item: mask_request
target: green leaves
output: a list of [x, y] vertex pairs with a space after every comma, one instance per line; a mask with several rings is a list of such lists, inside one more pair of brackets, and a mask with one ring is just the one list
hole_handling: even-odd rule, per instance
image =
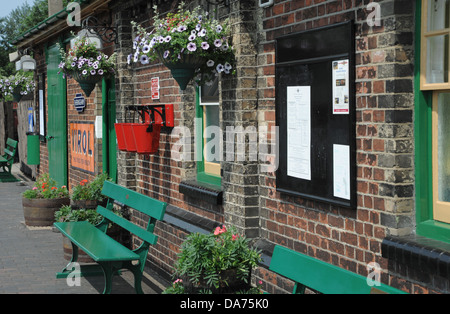
[[261, 259], [261, 255], [259, 251], [250, 247], [249, 242], [243, 235], [238, 234], [236, 228], [232, 227], [227, 228], [224, 226], [215, 229], [214, 233], [206, 234], [194, 233], [189, 235], [186, 240], [182, 245], [175, 267], [175, 276], [187, 276], [191, 282], [195, 285], [201, 284], [216, 289], [224, 285], [228, 285], [227, 279], [222, 277], [223, 271], [228, 270], [236, 270], [237, 277], [247, 283], [251, 269], [256, 267]]

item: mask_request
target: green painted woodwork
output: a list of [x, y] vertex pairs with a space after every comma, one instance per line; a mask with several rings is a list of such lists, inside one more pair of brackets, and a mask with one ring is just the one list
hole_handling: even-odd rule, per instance
[[72, 242], [85, 252], [89, 252], [93, 260], [97, 262], [108, 261], [125, 261], [138, 260], [139, 256], [111, 238], [93, 225], [86, 221], [79, 221], [81, 222], [74, 223], [68, 222], [58, 223], [57, 227], [62, 233], [64, 235], [71, 239]]
[[[142, 293], [141, 283], [142, 275], [150, 245], [156, 244], [157, 236], [153, 234], [154, 228], [157, 220], [163, 220], [167, 204], [123, 187], [109, 181], [105, 181], [102, 192], [109, 199], [106, 208], [98, 206], [97, 210], [104, 218], [100, 225], [94, 226], [87, 222], [70, 222], [53, 224], [72, 242], [73, 254], [71, 261], [61, 272], [56, 274], [56, 278], [65, 278], [73, 275], [73, 263], [77, 261], [79, 248], [84, 251], [99, 265], [83, 265], [77, 275], [84, 276], [104, 274], [105, 280], [105, 288], [103, 292], [106, 294], [111, 292], [113, 275], [118, 273], [122, 269], [129, 269], [135, 276], [135, 289], [137, 293]], [[130, 250], [106, 235], [107, 228], [111, 221], [143, 240], [141, 246], [134, 250]], [[112, 211], [114, 200], [142, 213], [148, 215], [148, 222], [145, 229], [117, 215]]]
[[197, 126], [198, 129], [195, 130], [196, 144], [195, 148], [197, 156], [201, 157], [200, 161], [197, 162], [197, 181], [201, 182], [215, 185], [221, 188], [222, 178], [205, 172], [204, 157], [203, 153], [204, 149], [203, 132], [204, 128], [203, 114], [203, 110], [200, 105], [200, 92], [198, 86], [196, 89], [196, 118], [198, 121], [202, 121], [202, 125]]
[[115, 81], [113, 77], [112, 79], [103, 79], [102, 90], [102, 99], [103, 139], [102, 153], [103, 163], [103, 171], [109, 174], [113, 181], [113, 182], [117, 182], [117, 148], [116, 135], [114, 126], [116, 119], [116, 111], [115, 88]]
[[364, 294], [377, 293], [404, 294], [404, 292], [389, 286], [382, 284], [372, 287], [367, 284], [367, 278], [347, 270], [327, 263], [314, 258], [291, 250], [278, 245], [275, 247], [269, 269], [296, 282], [293, 293], [303, 294], [306, 287], [325, 294]]
[[66, 80], [62, 78], [62, 74], [58, 74], [59, 70], [58, 66], [61, 60], [60, 52], [57, 45], [53, 45], [47, 49], [46, 53], [47, 61], [47, 70], [48, 84], [47, 93], [48, 101], [47, 140], [49, 167], [49, 175], [60, 185], [67, 185], [68, 179], [68, 165], [67, 120], [67, 109], [66, 90], [67, 92]]
[[420, 91], [421, 33], [422, 5], [422, 0], [416, 0], [415, 58], [415, 76], [414, 80], [415, 96], [415, 117], [414, 121], [415, 137], [415, 182], [416, 204], [416, 233], [429, 238], [450, 243], [450, 225], [433, 220], [433, 196], [432, 173], [432, 91]]
[[1, 170], [0, 173], [4, 172], [5, 173], [11, 174], [12, 166], [14, 163], [14, 161], [17, 151], [18, 142], [9, 138], [7, 140], [6, 146], [4, 150], [4, 155], [0, 156], [0, 168], [2, 168], [2, 172]]

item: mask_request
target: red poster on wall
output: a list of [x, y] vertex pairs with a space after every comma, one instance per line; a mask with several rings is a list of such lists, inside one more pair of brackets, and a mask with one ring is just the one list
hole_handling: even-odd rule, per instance
[[88, 172], [94, 174], [95, 172], [95, 156], [94, 152], [95, 146], [94, 130], [95, 130], [93, 122], [70, 122], [70, 151], [71, 167]]

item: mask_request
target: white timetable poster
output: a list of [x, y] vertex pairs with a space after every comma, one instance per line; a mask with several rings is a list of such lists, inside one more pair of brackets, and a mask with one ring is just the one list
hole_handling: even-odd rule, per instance
[[287, 89], [287, 175], [289, 176], [306, 180], [311, 180], [311, 86], [288, 86]]
[[334, 196], [344, 199], [350, 200], [350, 147], [347, 145], [339, 145], [333, 144], [333, 190]]
[[344, 60], [332, 61], [332, 84], [333, 90], [332, 92], [333, 114], [349, 114], [349, 60], [348, 59]]

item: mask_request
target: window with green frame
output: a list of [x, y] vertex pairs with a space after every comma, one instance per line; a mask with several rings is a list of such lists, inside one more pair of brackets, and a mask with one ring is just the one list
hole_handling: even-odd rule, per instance
[[220, 162], [221, 158], [220, 117], [219, 94], [218, 83], [218, 78], [211, 84], [202, 86], [197, 88], [197, 94], [196, 117], [198, 122], [196, 134], [197, 152], [202, 156], [197, 163], [197, 181], [208, 183], [221, 186], [221, 167]]
[[450, 70], [450, 51], [449, 47], [450, 29], [450, 0], [416, 0], [416, 21], [419, 21], [416, 25], [415, 108], [415, 142], [416, 154], [415, 158], [416, 180], [416, 212], [417, 234], [438, 240], [450, 242], [450, 82], [449, 78]]

